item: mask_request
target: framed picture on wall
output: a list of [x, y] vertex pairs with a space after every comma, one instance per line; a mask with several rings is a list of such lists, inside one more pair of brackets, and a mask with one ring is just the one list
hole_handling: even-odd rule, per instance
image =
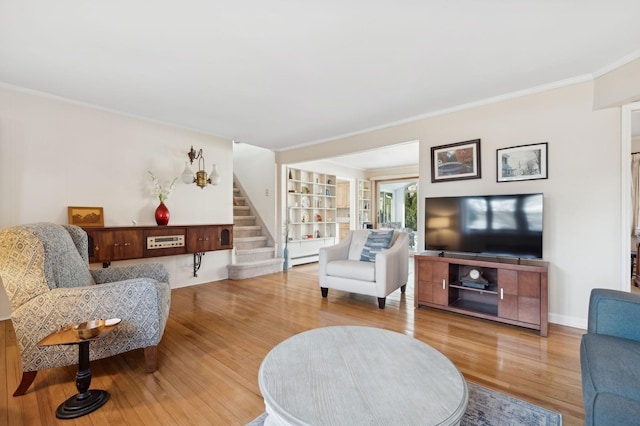
[[510, 147], [497, 150], [497, 182], [508, 182], [541, 179], [548, 179], [548, 143], [542, 143]]
[[480, 139], [439, 146], [431, 147], [431, 182], [437, 182], [468, 179], [474, 179], [481, 178], [480, 151]]
[[104, 227], [104, 218], [103, 207], [90, 207], [68, 206], [68, 223], [74, 225], [85, 227]]

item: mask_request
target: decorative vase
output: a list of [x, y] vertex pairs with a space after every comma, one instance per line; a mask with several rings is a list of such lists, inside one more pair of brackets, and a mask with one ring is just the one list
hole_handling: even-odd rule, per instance
[[286, 271], [289, 269], [289, 260], [288, 247], [286, 243], [284, 249], [283, 253], [284, 261], [283, 266], [283, 270]]
[[170, 214], [168, 209], [164, 203], [160, 201], [160, 205], [157, 208], [155, 212], [155, 218], [157, 225], [162, 226], [168, 225], [169, 221]]

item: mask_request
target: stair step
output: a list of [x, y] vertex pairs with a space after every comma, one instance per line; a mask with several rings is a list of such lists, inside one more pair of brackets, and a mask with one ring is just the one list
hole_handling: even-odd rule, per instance
[[256, 217], [252, 215], [248, 215], [246, 216], [234, 216], [234, 227], [237, 226], [247, 226], [252, 225], [255, 223]]
[[260, 236], [262, 235], [262, 227], [257, 225], [252, 225], [250, 226], [234, 226], [234, 237], [237, 238], [249, 237]]
[[245, 197], [239, 196], [234, 196], [233, 199], [233, 205], [236, 206], [245, 206]]
[[234, 242], [245, 242], [262, 241], [266, 241], [268, 237], [260, 235], [262, 236], [245, 237], [237, 238], [234, 237]]
[[253, 262], [253, 261], [271, 259], [275, 258], [275, 247], [264, 246], [266, 247], [251, 248], [247, 249], [240, 249], [236, 248], [236, 263]]
[[276, 258], [272, 259], [263, 260], [232, 264], [227, 266], [229, 277], [232, 280], [239, 280], [272, 273], [282, 272], [284, 259], [282, 258]]
[[234, 205], [233, 208], [234, 214], [234, 218], [237, 216], [245, 216], [249, 215], [250, 211], [250, 207], [248, 206], [238, 206]]
[[246, 249], [262, 247], [266, 246], [268, 239], [266, 236], [255, 236], [253, 237], [242, 237], [238, 238], [234, 237], [234, 245], [239, 249]]

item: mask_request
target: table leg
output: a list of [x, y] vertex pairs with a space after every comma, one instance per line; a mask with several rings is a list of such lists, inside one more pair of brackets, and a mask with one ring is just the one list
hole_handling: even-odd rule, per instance
[[104, 390], [89, 389], [91, 381], [91, 372], [89, 366], [89, 341], [83, 341], [78, 344], [79, 352], [79, 364], [78, 371], [76, 375], [76, 385], [79, 393], [68, 399], [59, 406], [56, 411], [56, 417], [62, 419], [70, 419], [80, 417], [90, 413], [99, 408], [107, 402], [109, 398], [109, 393]]

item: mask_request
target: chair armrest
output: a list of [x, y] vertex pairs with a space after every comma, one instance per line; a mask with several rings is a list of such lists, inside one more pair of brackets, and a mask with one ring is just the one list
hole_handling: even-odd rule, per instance
[[149, 278], [161, 282], [169, 282], [169, 275], [164, 265], [159, 263], [150, 263], [148, 264], [140, 264], [118, 267], [113, 267], [98, 269], [94, 269], [90, 271], [96, 283], [97, 284], [101, 284], [139, 278]]
[[640, 295], [615, 290], [605, 289], [593, 289], [590, 296], [588, 320], [588, 332], [607, 335], [640, 341], [640, 309]]
[[408, 277], [408, 233], [395, 231], [399, 234], [393, 245], [388, 249], [377, 253], [375, 261], [376, 267], [376, 285], [378, 297], [384, 297], [389, 293], [407, 283]]
[[[122, 322], [110, 335], [109, 339], [100, 343], [106, 345], [118, 337], [125, 339], [135, 339], [135, 345], [130, 348], [157, 345], [163, 335], [169, 311], [170, 297], [170, 288], [168, 283], [160, 283], [151, 279], [136, 279], [120, 282], [80, 287], [54, 289], [46, 294], [30, 300], [12, 312], [11, 317], [21, 350], [24, 371], [33, 371], [54, 366], [71, 364], [61, 359], [39, 359], [45, 349], [38, 349], [37, 343], [42, 339], [62, 326], [94, 319], [122, 318]], [[104, 354], [124, 352], [121, 342], [120, 346], [105, 350]], [[70, 359], [77, 359], [77, 352]]]
[[[50, 290], [49, 297], [54, 306], [55, 315], [69, 323], [73, 323], [95, 319], [119, 318], [136, 322], [140, 320], [156, 322], [158, 318], [167, 317], [170, 300], [170, 288], [168, 284], [147, 278], [138, 278], [92, 286], [58, 289]], [[149, 308], [154, 311], [147, 312]], [[152, 324], [144, 324], [149, 327]], [[145, 318], [146, 314], [150, 318]]]

